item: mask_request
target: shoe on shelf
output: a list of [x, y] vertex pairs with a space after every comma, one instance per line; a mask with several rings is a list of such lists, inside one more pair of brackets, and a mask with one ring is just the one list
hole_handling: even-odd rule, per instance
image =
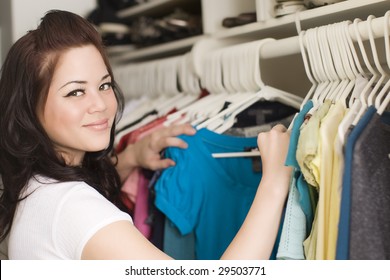
[[139, 2], [135, 0], [105, 0], [105, 1], [113, 10], [117, 11], [131, 7], [139, 4]]
[[244, 25], [250, 23], [256, 22], [257, 17], [255, 12], [251, 13], [242, 13], [240, 14], [236, 17], [228, 17], [223, 19], [222, 24], [223, 26], [229, 28]]
[[309, 9], [323, 6], [340, 2], [345, 1], [346, 0], [304, 0], [304, 2], [305, 6]]
[[110, 33], [119, 33], [124, 34], [130, 32], [130, 25], [124, 20], [116, 16], [116, 11], [110, 5], [109, 0], [98, 0], [98, 7], [92, 11], [90, 13], [87, 18], [91, 23], [95, 25], [97, 29], [101, 34]]

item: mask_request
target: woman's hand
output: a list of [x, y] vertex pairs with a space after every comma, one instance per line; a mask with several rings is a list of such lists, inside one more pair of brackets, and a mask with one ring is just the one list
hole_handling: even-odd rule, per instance
[[176, 137], [182, 134], [189, 135], [194, 135], [197, 131], [189, 124], [185, 124], [181, 125], [174, 125], [156, 130], [135, 143], [127, 146], [125, 150], [118, 154], [117, 170], [122, 180], [124, 180], [134, 167], [141, 167], [152, 170], [163, 169], [176, 164], [172, 159], [162, 159], [160, 153], [164, 149], [168, 147], [172, 147], [187, 148], [187, 143]]
[[258, 136], [257, 142], [259, 149], [262, 161], [262, 180], [272, 181], [275, 184], [265, 184], [270, 187], [275, 186], [280, 186], [284, 188], [280, 190], [283, 194], [287, 195], [288, 191], [288, 183], [290, 179], [292, 168], [285, 166], [285, 162], [288, 150], [289, 142], [290, 138], [290, 134], [284, 126], [280, 124], [274, 126], [270, 131], [261, 133]]
[[196, 130], [188, 124], [180, 125], [172, 126], [160, 129], [150, 134], [141, 140], [135, 143], [134, 151], [136, 156], [136, 165], [148, 169], [154, 170], [163, 169], [175, 165], [174, 161], [170, 159], [161, 159], [160, 152], [164, 149], [168, 147], [177, 147], [185, 149], [188, 146], [187, 143], [176, 137], [182, 134], [191, 135], [195, 134]]

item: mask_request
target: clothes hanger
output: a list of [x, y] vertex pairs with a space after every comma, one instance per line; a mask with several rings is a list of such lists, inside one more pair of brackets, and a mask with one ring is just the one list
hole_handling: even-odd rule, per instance
[[[236, 77], [229, 71], [231, 71], [229, 67], [232, 63], [229, 54], [229, 50], [234, 46], [229, 46], [218, 50], [217, 49], [211, 59], [212, 65], [209, 72], [206, 69], [204, 79], [207, 81], [209, 78], [211, 91], [220, 92], [213, 101], [196, 108], [197, 111], [193, 115], [191, 124], [195, 127], [204, 121], [217, 114], [224, 106], [224, 104], [230, 103], [234, 103], [236, 97], [231, 93], [235, 91], [233, 83], [231, 76]], [[206, 63], [204, 67], [208, 67]]]
[[[354, 65], [359, 73], [356, 79], [355, 83], [360, 83], [360, 80], [364, 79], [368, 81], [369, 80], [369, 76], [364, 70], [362, 66], [359, 58], [349, 30], [349, 26], [356, 23], [348, 22], [348, 26], [345, 27], [344, 31], [345, 37], [347, 40], [349, 46], [349, 50], [351, 50], [353, 58], [353, 62], [355, 62], [351, 64]], [[355, 102], [355, 101], [358, 97], [358, 95], [353, 92], [352, 92], [350, 97], [348, 101], [348, 108], [354, 107], [352, 106], [356, 103], [355, 107], [358, 106], [360, 107], [360, 100], [359, 102]]]
[[[351, 62], [352, 68], [356, 70], [358, 73], [354, 82], [354, 87], [349, 97], [348, 106], [349, 109], [346, 113], [339, 125], [337, 134], [340, 145], [339, 144], [338, 148], [341, 154], [343, 145], [344, 146], [349, 129], [357, 115], [361, 106], [360, 100], [358, 97], [361, 92], [360, 88], [364, 89], [368, 86], [369, 82], [369, 78], [368, 74], [364, 71], [359, 58], [349, 30], [349, 26], [354, 23], [354, 26], [357, 22], [355, 23], [349, 22], [347, 24], [342, 30], [344, 31], [344, 36], [347, 40], [349, 47], [350, 52], [351, 50], [353, 60]], [[346, 99], [349, 96], [345, 95], [342, 97], [345, 104], [347, 104]], [[354, 27], [354, 31], [356, 35], [356, 30]]]
[[162, 79], [166, 84], [165, 90], [167, 95], [172, 96], [156, 108], [159, 113], [159, 116], [164, 116], [173, 110], [179, 110], [195, 101], [198, 97], [201, 91], [198, 78], [191, 69], [190, 59], [190, 54], [186, 52], [186, 54], [165, 60], [166, 64], [166, 68], [162, 74]]
[[[222, 117], [218, 117], [213, 120], [211, 120], [207, 126], [208, 129], [218, 133], [221, 127], [231, 127], [234, 123], [234, 119], [230, 118], [234, 112], [246, 104], [253, 104], [255, 99], [253, 97], [256, 91], [264, 85], [261, 79], [256, 78], [258, 74], [257, 67], [257, 57], [256, 53], [258, 52], [257, 42], [253, 43], [241, 44], [225, 50], [226, 56], [223, 60], [224, 64], [224, 72], [223, 79], [232, 86], [228, 87], [234, 97], [237, 97], [236, 101], [226, 110], [221, 112]], [[251, 56], [251, 60], [247, 59]]]
[[[384, 16], [384, 36], [385, 48], [386, 60], [388, 68], [390, 69], [390, 52], [389, 31], [389, 27], [390, 11], [387, 11]], [[377, 96], [375, 100], [375, 106], [378, 110], [379, 109], [381, 105], [381, 101], [387, 93], [388, 96], [388, 93], [390, 85], [390, 80], [388, 76], [388, 80], [380, 92]]]
[[184, 94], [179, 87], [178, 74], [179, 60], [182, 58], [179, 56], [169, 58], [157, 61], [157, 76], [159, 84], [156, 94], [159, 100], [155, 107], [156, 111], [157, 111], [159, 116], [164, 116], [175, 107], [176, 101], [184, 96]]
[[379, 107], [377, 111], [377, 114], [381, 115], [385, 112], [387, 107], [389, 106], [390, 100], [390, 96], [389, 92], [388, 92], [385, 98]]
[[222, 85], [214, 84], [212, 74], [217, 75], [221, 73], [221, 69], [216, 69], [216, 64], [215, 60], [218, 59], [218, 54], [215, 50], [205, 54], [203, 58], [203, 70], [199, 72], [204, 76], [200, 80], [199, 78], [200, 88], [207, 89], [210, 94], [175, 112], [167, 116], [167, 119], [164, 125], [168, 126], [174, 123], [180, 124], [183, 123], [189, 123], [195, 118], [195, 114], [199, 111], [198, 108], [206, 107], [207, 103], [213, 103], [220, 98], [219, 94], [226, 94], [226, 91], [219, 89], [224, 87]]
[[[373, 84], [378, 80], [378, 74], [374, 69], [369, 61], [369, 60], [362, 41], [361, 35], [358, 29], [358, 23], [362, 20], [358, 19], [355, 19], [353, 23], [354, 28], [360, 50], [363, 57], [364, 62], [371, 74], [371, 78], [366, 86], [360, 94], [359, 96], [359, 100], [361, 104], [361, 106], [357, 114], [352, 123], [352, 125], [356, 126], [358, 122], [361, 118], [365, 111], [367, 107], [367, 99]], [[371, 28], [370, 23], [373, 16], [369, 16], [366, 23], [367, 29]], [[371, 37], [370, 40], [371, 41]]]
[[237, 108], [231, 113], [225, 116], [225, 118], [221, 124], [221, 125], [214, 129], [213, 130], [217, 133], [223, 133], [233, 126], [235, 122], [236, 116], [241, 112], [248, 108], [260, 100], [277, 101], [286, 104], [299, 110], [301, 106], [303, 99], [299, 102], [293, 100], [286, 96], [284, 91], [280, 91], [280, 93], [278, 93], [277, 89], [273, 88], [268, 89], [268, 86], [264, 86], [263, 93], [260, 99], [252, 99], [241, 106]]
[[318, 37], [319, 47], [321, 51], [323, 63], [324, 70], [327, 78], [330, 82], [330, 87], [328, 91], [323, 93], [319, 98], [322, 104], [327, 99], [333, 99], [333, 96], [337, 94], [337, 93], [343, 85], [342, 80], [344, 74], [344, 70], [342, 68], [342, 64], [340, 54], [337, 45], [336, 39], [334, 35], [334, 25], [326, 25], [328, 26], [323, 26], [318, 29]]
[[192, 103], [199, 98], [201, 91], [199, 77], [196, 75], [192, 65], [191, 52], [187, 52], [181, 59], [179, 65], [178, 77], [179, 85], [181, 85], [182, 92], [185, 93], [185, 97], [178, 100], [175, 104], [176, 109], [179, 110], [187, 106]]
[[331, 38], [330, 43], [331, 44], [337, 73], [337, 76], [339, 80], [339, 85], [335, 91], [331, 95], [326, 98], [330, 99], [334, 104], [338, 101], [341, 95], [350, 93], [353, 87], [355, 77], [352, 70], [350, 66], [350, 55], [348, 55], [348, 47], [345, 43], [344, 36], [342, 36], [341, 30], [345, 22], [338, 23], [332, 24], [328, 30], [328, 36]]
[[300, 110], [302, 110], [303, 106], [307, 103], [309, 99], [311, 99], [318, 84], [317, 80], [313, 77], [312, 73], [307, 56], [308, 56], [307, 51], [304, 45], [304, 41], [305, 33], [307, 31], [301, 31], [298, 36], [300, 49], [301, 54], [305, 71], [306, 75], [311, 83], [312, 85], [305, 97], [302, 103]]
[[[233, 57], [246, 52], [238, 50], [245, 48], [247, 52], [251, 53], [252, 57], [248, 69], [254, 69], [253, 73], [248, 73], [248, 75], [252, 77], [254, 82], [252, 83], [256, 84], [257, 90], [263, 88], [264, 84], [260, 77], [260, 72], [258, 64], [260, 60], [259, 50], [264, 43], [271, 41], [275, 39], [267, 38], [261, 40], [248, 43], [241, 45], [235, 46], [234, 51], [229, 51], [232, 49], [222, 49], [223, 54], [224, 52], [225, 62], [223, 65], [223, 75], [221, 78], [224, 82], [227, 88], [226, 90], [235, 90], [230, 86], [229, 75], [230, 71], [229, 67], [236, 67], [236, 65], [227, 64], [225, 61]], [[227, 113], [231, 112], [239, 107], [243, 104], [257, 97], [255, 93], [246, 99], [242, 100], [237, 103], [231, 105], [226, 109], [220, 112], [212, 117], [201, 123], [196, 126], [197, 129], [205, 128], [209, 125], [213, 126], [212, 123], [215, 122], [221, 123], [219, 119]], [[251, 67], [254, 63], [255, 67]], [[243, 71], [247, 71], [245, 67]], [[256, 47], [252, 46], [255, 45]]]
[[351, 94], [355, 84], [357, 78], [359, 74], [354, 61], [354, 58], [347, 39], [347, 35], [346, 31], [348, 31], [348, 27], [351, 21], [344, 21], [338, 25], [338, 27], [336, 30], [336, 35], [340, 39], [336, 42], [338, 42], [339, 50], [344, 54], [342, 55], [343, 61], [343, 65], [345, 69], [345, 72], [347, 76], [345, 79], [350, 80], [344, 90], [339, 92], [339, 94], [334, 98], [338, 101], [341, 101], [344, 107], [347, 108], [347, 97]]
[[[313, 76], [309, 61], [308, 60], [308, 54], [307, 49], [304, 44], [306, 31], [299, 28], [298, 40], [303, 63], [306, 75], [311, 83], [311, 86], [309, 90], [305, 96], [302, 102], [300, 107], [300, 111], [301, 111], [306, 103], [312, 98], [315, 91], [318, 86], [318, 82]], [[297, 112], [294, 117], [288, 128], [290, 131], [293, 126], [295, 119], [298, 114]]]
[[326, 76], [322, 67], [323, 67], [321, 59], [321, 55], [318, 43], [317, 35], [317, 31], [318, 27], [317, 28], [313, 28], [306, 31], [305, 37], [306, 47], [308, 52], [309, 60], [314, 78], [318, 81], [318, 85], [315, 90], [311, 99], [313, 103], [313, 107], [309, 110], [308, 114], [313, 114], [321, 104], [320, 97], [321, 95], [329, 90], [331, 85], [330, 80]]
[[374, 16], [373, 16], [368, 19], [369, 29], [368, 27], [368, 32], [370, 40], [371, 48], [376, 68], [381, 75], [374, 88], [368, 96], [367, 101], [367, 106], [371, 106], [374, 105], [374, 99], [377, 94], [380, 93], [379, 90], [382, 86], [385, 80], [389, 78], [388, 74], [385, 72], [380, 63], [376, 45], [373, 34], [372, 25], [372, 21], [371, 21]]
[[[255, 97], [251, 97], [243, 102], [234, 105], [221, 112], [216, 116], [197, 127], [198, 130], [205, 127], [210, 128], [210, 127], [215, 128], [214, 132], [220, 133], [224, 132], [234, 124], [235, 116], [251, 105], [260, 100], [277, 100], [290, 105], [295, 106], [295, 108], [300, 109], [302, 101], [302, 97], [297, 103], [297, 96], [269, 86], [264, 85], [264, 83], [261, 79], [260, 69], [260, 65], [256, 65], [260, 60], [261, 46], [264, 46], [264, 41], [256, 47], [251, 49], [256, 51], [255, 52], [251, 62], [256, 61], [254, 75], [257, 84], [261, 86], [260, 90], [255, 95]], [[247, 157], [258, 156], [260, 155], [257, 149], [249, 152], [223, 153], [214, 153], [211, 155], [215, 158], [240, 157]], [[247, 69], [253, 69], [248, 67], [247, 67]]]
[[[349, 24], [344, 31], [348, 42], [352, 51], [353, 56], [354, 60], [354, 64], [357, 68], [359, 72], [359, 77], [358, 75], [355, 81], [355, 87], [349, 99], [348, 106], [349, 109], [342, 120], [338, 128], [338, 137], [342, 147], [344, 146], [348, 133], [350, 127], [356, 125], [356, 122], [361, 119], [358, 115], [362, 108], [362, 101], [364, 102], [363, 96], [365, 92], [369, 92], [370, 87], [371, 88], [377, 77], [377, 75], [370, 63], [367, 57], [362, 41], [360, 33], [358, 27], [358, 23], [362, 21], [359, 19], [355, 19], [352, 24], [353, 26], [353, 31], [355, 35], [362, 58], [369, 72], [369, 75], [364, 71], [356, 52], [349, 30]], [[360, 92], [358, 88], [363, 88]], [[365, 110], [363, 108], [363, 113]], [[369, 77], [371, 74], [371, 78]]]
[[[248, 107], [254, 103], [261, 100], [277, 100], [282, 102], [285, 104], [293, 106], [300, 108], [302, 99], [297, 103], [295, 95], [294, 98], [291, 98], [292, 94], [283, 91], [269, 86], [264, 86], [264, 82], [261, 80], [260, 67], [258, 64], [260, 61], [261, 46], [262, 47], [266, 41], [262, 40], [257, 43], [257, 47], [251, 50], [255, 50], [253, 57], [252, 63], [255, 62], [255, 75], [257, 82], [261, 87], [259, 91], [251, 96], [247, 99], [243, 101], [233, 105], [224, 110], [215, 116], [209, 119], [205, 122], [197, 126], [197, 129], [205, 128], [206, 127], [209, 129], [214, 129], [219, 126], [223, 125], [218, 131], [222, 132], [231, 127], [234, 122], [234, 117]], [[234, 53], [231, 54], [234, 56]], [[229, 120], [226, 122], [224, 121]]]

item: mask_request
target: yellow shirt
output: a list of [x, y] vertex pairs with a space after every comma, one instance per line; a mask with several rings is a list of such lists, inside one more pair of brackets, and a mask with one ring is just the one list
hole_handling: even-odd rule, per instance
[[[338, 231], [338, 227], [340, 212], [341, 190], [343, 171], [343, 157], [341, 143], [341, 139], [336, 135], [333, 145], [333, 159], [332, 180], [330, 188], [328, 212], [328, 222], [326, 235], [327, 239], [327, 246], [325, 258], [333, 261], [336, 257], [336, 251]], [[341, 122], [347, 111], [345, 107], [337, 102], [335, 110], [338, 115], [337, 118], [338, 126]]]
[[314, 174], [318, 171], [313, 169], [317, 168], [311, 164], [313, 160], [317, 154], [318, 150], [319, 138], [319, 133], [320, 123], [322, 119], [327, 113], [329, 109], [331, 104], [331, 100], [326, 100], [313, 114], [307, 124], [302, 127], [298, 141], [296, 156], [297, 161], [301, 169], [303, 175], [305, 179], [311, 186], [318, 187], [319, 185], [319, 181], [317, 181], [316, 174]]
[[[321, 149], [320, 136], [320, 128], [321, 120], [325, 117], [329, 110], [331, 104], [331, 100], [326, 100], [314, 113], [306, 125], [302, 128], [298, 142], [297, 153], [296, 155], [298, 163], [307, 182], [311, 185], [318, 188], [319, 186], [319, 181], [320, 159], [316, 159], [316, 163], [311, 162], [318, 156], [319, 148]], [[318, 216], [318, 206], [317, 206], [310, 235], [304, 242], [305, 258], [311, 260], [316, 259], [317, 252]]]
[[318, 162], [317, 169], [312, 169], [320, 171], [314, 175], [318, 176], [319, 186], [319, 199], [317, 207], [318, 211], [318, 216], [317, 221], [318, 225], [317, 234], [316, 259], [327, 259], [329, 243], [328, 241], [329, 237], [329, 233], [331, 194], [333, 177], [333, 166], [334, 142], [336, 138], [338, 126], [343, 118], [344, 110], [341, 101], [336, 104], [331, 106], [326, 116], [321, 120], [320, 131], [319, 147], [316, 159], [316, 161], [311, 162], [314, 164]]

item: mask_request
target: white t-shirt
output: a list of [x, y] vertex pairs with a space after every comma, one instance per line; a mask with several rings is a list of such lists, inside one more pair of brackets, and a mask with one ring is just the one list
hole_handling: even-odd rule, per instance
[[8, 253], [10, 259], [23, 259], [27, 260], [40, 259], [64, 259], [79, 260], [86, 242], [99, 230], [109, 224], [121, 220], [133, 221], [128, 214], [121, 211], [93, 188], [84, 182], [65, 182], [59, 183], [43, 177], [39, 177], [35, 179], [31, 179], [25, 191], [29, 196], [18, 204], [14, 219], [9, 236]]

